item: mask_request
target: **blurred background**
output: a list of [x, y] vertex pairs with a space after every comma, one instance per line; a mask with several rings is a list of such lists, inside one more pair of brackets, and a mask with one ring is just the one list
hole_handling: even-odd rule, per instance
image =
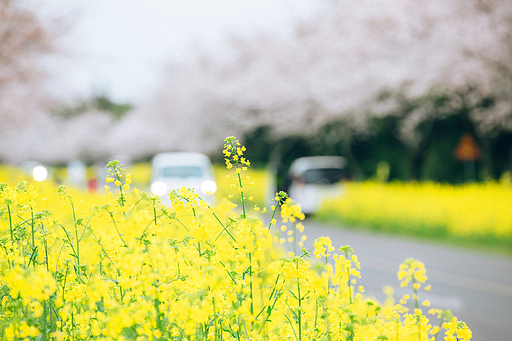
[[86, 166], [104, 164], [115, 156], [129, 163], [148, 161], [157, 152], [181, 150], [203, 152], [219, 163], [224, 136], [236, 135], [248, 146], [247, 156], [257, 168], [271, 165], [278, 175], [278, 187], [291, 161], [301, 155], [344, 155], [354, 179], [361, 180], [379, 177], [388, 180], [432, 180], [451, 183], [502, 178], [512, 169], [512, 3], [495, 0], [432, 0], [420, 3], [409, 0], [383, 1], [310, 0], [218, 1], [199, 0], [185, 1], [39, 1], [5, 0], [0, 3], [0, 162], [21, 165], [29, 161], [60, 167], [78, 160]]

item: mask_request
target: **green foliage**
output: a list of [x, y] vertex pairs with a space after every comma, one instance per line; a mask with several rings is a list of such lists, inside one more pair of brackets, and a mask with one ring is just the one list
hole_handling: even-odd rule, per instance
[[134, 107], [130, 104], [118, 104], [105, 95], [98, 95], [86, 101], [82, 100], [72, 106], [63, 106], [54, 110], [54, 115], [66, 119], [70, 119], [86, 113], [92, 110], [96, 110], [109, 113], [115, 120], [119, 120], [130, 111]]
[[[432, 137], [426, 151], [420, 178], [424, 180], [430, 180], [454, 183], [461, 183], [471, 179], [466, 179], [463, 162], [456, 160], [454, 154], [461, 137], [464, 133], [469, 133], [476, 139], [473, 126], [465, 112], [449, 116], [445, 119], [434, 122], [432, 130]], [[482, 174], [482, 163], [478, 159], [476, 162], [477, 174]], [[486, 180], [479, 176], [476, 180]]]
[[398, 133], [400, 117], [392, 115], [380, 118], [374, 118], [372, 121], [372, 132], [368, 137], [354, 140], [352, 144], [353, 153], [358, 161], [362, 171], [364, 179], [372, 178], [376, 173], [379, 163], [384, 162], [388, 164], [390, 170], [389, 179], [406, 179], [409, 175], [409, 152], [406, 146], [398, 137]]
[[[383, 93], [375, 100], [385, 106], [387, 102], [393, 102], [392, 108], [386, 114], [358, 113], [369, 116], [366, 129], [359, 128], [348, 118], [352, 115], [341, 114], [325, 123], [307, 136], [274, 136], [271, 126], [260, 126], [246, 133], [243, 140], [246, 145], [250, 147], [252, 160], [260, 164], [268, 162], [277, 164], [277, 180], [278, 188], [285, 188], [286, 173], [292, 161], [298, 157], [316, 155], [339, 155], [347, 158], [349, 170], [355, 180], [375, 179], [379, 166], [389, 165], [388, 180], [431, 180], [440, 182], [459, 183], [467, 181], [481, 181], [500, 178], [503, 173], [512, 171], [512, 134], [503, 127], [497, 127], [490, 133], [483, 135], [481, 131], [477, 131], [477, 122], [473, 113], [492, 109], [497, 104], [493, 96], [482, 97], [479, 101], [475, 88], [449, 89], [438, 86], [417, 97], [408, 96], [403, 89]], [[458, 161], [454, 154], [460, 139], [465, 134], [470, 134], [473, 138], [481, 151], [482, 157], [471, 164]]]

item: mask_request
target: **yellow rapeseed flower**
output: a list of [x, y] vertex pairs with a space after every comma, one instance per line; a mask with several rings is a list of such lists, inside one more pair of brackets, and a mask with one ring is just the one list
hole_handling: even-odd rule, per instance
[[[271, 214], [280, 206], [283, 223], [293, 222], [293, 226], [272, 230], [259, 219], [240, 213], [237, 205], [226, 199], [219, 200], [216, 206], [207, 205], [193, 189], [181, 188], [170, 193], [171, 206], [163, 206], [156, 197], [134, 190], [119, 201], [122, 192], [90, 193], [60, 189], [53, 185], [23, 183], [15, 188], [0, 183], [0, 231], [2, 235], [0, 253], [0, 279], [6, 292], [1, 301], [4, 339], [35, 339], [46, 337], [61, 341], [69, 339], [128, 340], [169, 339], [192, 340], [235, 339], [243, 341], [313, 340], [332, 339], [375, 340], [379, 339], [424, 340], [435, 331], [419, 308], [411, 315], [406, 305], [411, 298], [418, 300], [417, 292], [402, 296], [398, 305], [394, 301], [394, 291], [387, 287], [385, 304], [364, 296], [364, 286], [356, 286], [356, 278], [360, 277], [359, 259], [349, 246], [342, 246], [337, 254], [329, 236], [316, 239], [314, 256], [326, 259], [310, 265], [308, 252], [287, 251], [279, 245], [288, 238], [302, 248], [307, 235], [298, 235], [304, 231], [301, 209], [283, 192], [278, 193]], [[426, 272], [421, 262], [409, 259], [399, 269], [398, 278], [417, 291], [426, 280]], [[444, 322], [448, 337], [467, 341], [471, 336], [469, 329], [446, 311], [432, 308], [428, 311]], [[249, 163], [243, 156], [245, 149], [235, 138], [227, 138], [223, 153], [228, 163], [244, 172]], [[132, 178], [125, 176], [118, 162], [110, 162], [109, 181], [128, 189]], [[429, 307], [430, 301], [423, 301], [422, 306]], [[271, 226], [278, 223], [272, 215]], [[332, 255], [333, 265], [326, 261]], [[245, 176], [237, 179], [248, 182]]]

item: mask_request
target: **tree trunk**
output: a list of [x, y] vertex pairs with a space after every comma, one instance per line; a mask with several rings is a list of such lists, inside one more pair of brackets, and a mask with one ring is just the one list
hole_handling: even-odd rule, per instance
[[352, 145], [350, 139], [342, 139], [339, 144], [339, 148], [342, 156], [346, 157], [348, 163], [348, 167], [351, 173], [351, 177], [355, 180], [361, 181], [364, 180], [364, 176], [360, 166], [352, 151]]
[[492, 147], [495, 140], [490, 137], [484, 137], [479, 139], [481, 143], [482, 152], [483, 180], [491, 179], [495, 179], [492, 151]]
[[430, 120], [425, 122], [422, 131], [421, 138], [420, 142], [416, 146], [411, 149], [411, 157], [410, 180], [420, 180], [422, 172], [426, 154], [432, 138], [432, 133], [434, 122], [434, 120]]

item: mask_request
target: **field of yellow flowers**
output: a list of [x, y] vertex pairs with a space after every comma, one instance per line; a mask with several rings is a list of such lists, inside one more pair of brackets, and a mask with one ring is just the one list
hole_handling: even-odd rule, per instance
[[385, 183], [369, 181], [365, 182], [344, 184], [344, 194], [338, 198], [326, 201], [318, 215], [318, 219], [342, 222], [350, 226], [364, 226], [383, 231], [416, 235], [459, 243], [483, 244], [512, 253], [512, 186], [505, 182], [472, 183], [457, 185], [434, 183], [407, 183], [397, 182]]
[[[0, 183], [0, 340], [359, 340], [471, 340], [471, 330], [449, 312], [431, 308], [429, 301], [421, 301], [421, 291], [431, 289], [426, 283], [426, 269], [420, 261], [408, 258], [396, 271], [401, 287], [410, 287], [410, 294], [395, 299], [391, 288], [386, 289], [389, 298], [382, 303], [363, 295], [364, 288], [356, 286], [360, 267], [358, 259], [349, 246], [334, 248], [328, 236], [317, 239], [311, 256], [308, 251], [286, 252], [279, 245], [284, 242], [297, 243], [297, 236], [304, 231], [300, 209], [283, 191], [276, 195], [275, 206], [267, 209], [249, 206], [246, 191], [253, 180], [244, 175], [250, 164], [243, 156], [244, 149], [234, 137], [226, 138], [224, 153], [235, 191], [231, 200], [225, 199], [212, 208], [191, 190], [184, 188], [171, 192], [172, 206], [164, 208], [157, 198], [131, 188], [131, 178], [117, 161], [109, 162], [107, 194], [84, 193], [45, 183], [21, 182], [15, 186]], [[265, 225], [255, 214], [268, 214], [270, 223]]]

